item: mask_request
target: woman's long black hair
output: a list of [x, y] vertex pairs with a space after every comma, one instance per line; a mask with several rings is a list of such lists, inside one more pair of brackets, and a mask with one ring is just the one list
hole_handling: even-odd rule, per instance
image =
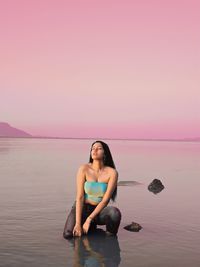
[[[98, 140], [94, 142], [93, 142], [91, 146], [90, 152], [89, 163], [92, 163], [93, 161], [91, 154], [92, 148], [94, 144], [98, 142], [99, 144], [100, 142], [103, 147], [104, 151], [104, 155], [103, 162], [105, 166], [109, 166], [115, 169], [116, 169], [111, 153], [109, 147], [105, 142]], [[117, 185], [111, 197], [111, 198], [114, 203], [117, 196]]]

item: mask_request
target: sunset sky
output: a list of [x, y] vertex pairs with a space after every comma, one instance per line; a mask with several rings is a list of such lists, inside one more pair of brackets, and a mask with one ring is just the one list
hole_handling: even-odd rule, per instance
[[135, 1], [119, 0], [70, 0], [1, 0], [0, 18], [0, 120], [34, 135], [43, 135], [65, 137], [146, 138], [179, 138], [200, 136], [200, 0], [139, 0]]

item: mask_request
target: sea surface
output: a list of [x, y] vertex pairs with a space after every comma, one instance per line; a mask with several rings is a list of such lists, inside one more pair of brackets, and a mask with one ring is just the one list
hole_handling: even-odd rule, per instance
[[[118, 186], [118, 195], [115, 203], [110, 202], [109, 205], [117, 206], [121, 210], [122, 218], [117, 237], [105, 237], [105, 226], [98, 226], [99, 234], [77, 237], [71, 240], [64, 239], [62, 235], [67, 216], [75, 199], [76, 191], [76, 175], [78, 167], [89, 160], [89, 153], [91, 145], [94, 140], [68, 139], [37, 139], [15, 138], [0, 138], [0, 267], [20, 267], [53, 266], [57, 267], [86, 266], [163, 267], [200, 267], [200, 142], [151, 141], [103, 140], [109, 145], [119, 176], [119, 181], [137, 181], [138, 183], [128, 186]], [[160, 193], [155, 194], [146, 189], [154, 178], [160, 179], [165, 187]], [[130, 232], [122, 228], [133, 221], [139, 223], [143, 228], [138, 232]]]

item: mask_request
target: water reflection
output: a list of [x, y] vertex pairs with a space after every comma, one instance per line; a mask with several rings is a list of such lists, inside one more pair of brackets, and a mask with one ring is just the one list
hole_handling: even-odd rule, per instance
[[80, 237], [75, 237], [68, 240], [72, 245], [74, 249], [73, 263], [73, 267], [79, 267], [83, 266], [94, 267], [106, 267], [110, 266], [114, 267], [119, 265], [121, 261], [119, 244], [117, 236], [107, 236], [104, 230], [96, 228], [95, 232], [89, 233]]

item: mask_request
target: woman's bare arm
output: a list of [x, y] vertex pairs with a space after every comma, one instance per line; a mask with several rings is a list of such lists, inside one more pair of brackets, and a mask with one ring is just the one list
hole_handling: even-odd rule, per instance
[[77, 173], [76, 180], [77, 189], [76, 198], [76, 225], [81, 225], [82, 210], [84, 201], [84, 191], [85, 173], [85, 166], [84, 164], [80, 166]]

